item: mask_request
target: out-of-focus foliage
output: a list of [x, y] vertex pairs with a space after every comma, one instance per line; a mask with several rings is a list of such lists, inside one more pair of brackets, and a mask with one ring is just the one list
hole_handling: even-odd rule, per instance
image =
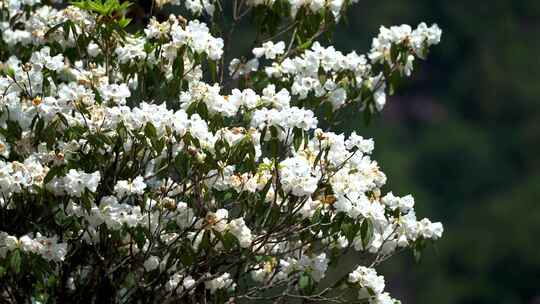
[[424, 20], [438, 23], [444, 30], [444, 40], [428, 62], [402, 92], [409, 92], [390, 105], [383, 118], [366, 128], [357, 117], [350, 117], [346, 131], [353, 130], [378, 139], [378, 156], [392, 181], [391, 186], [398, 191], [413, 191], [422, 207], [445, 222], [447, 234], [445, 240], [439, 243], [437, 254], [421, 260], [420, 271], [412, 269], [413, 258], [404, 256], [401, 261], [389, 263], [386, 273], [394, 275], [394, 293], [410, 303], [522, 303], [531, 304], [540, 302], [540, 246], [537, 242], [540, 231], [540, 44], [540, 1], [489, 1], [371, 0], [349, 12], [347, 30], [339, 32], [336, 44], [343, 49], [363, 47], [370, 43], [367, 33], [375, 31], [376, 24], [396, 24]]

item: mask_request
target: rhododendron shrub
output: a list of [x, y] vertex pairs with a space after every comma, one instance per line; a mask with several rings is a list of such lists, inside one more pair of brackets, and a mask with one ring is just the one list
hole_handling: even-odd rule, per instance
[[[45, 0], [5, 0], [0, 5], [0, 303], [282, 303], [345, 302], [348, 294], [355, 293], [352, 303], [398, 303], [385, 290], [385, 280], [374, 268], [400, 250], [410, 249], [418, 256], [427, 243], [442, 237], [442, 224], [415, 216], [413, 197], [383, 190], [387, 178], [373, 158], [374, 141], [355, 133], [348, 135], [332, 133], [346, 111], [357, 113], [357, 119], [367, 121], [382, 110], [400, 80], [411, 75], [416, 61], [425, 58], [430, 47], [440, 42], [441, 30], [435, 25], [381, 27], [367, 54], [343, 53], [328, 44], [330, 32], [357, 0], [218, 0], [154, 1], [147, 17], [133, 22], [128, 17], [133, 5], [115, 0], [85, 0], [68, 4]], [[237, 38], [254, 42], [251, 50], [240, 58], [229, 58]], [[159, 19], [151, 15], [175, 5], [182, 14]], [[354, 269], [344, 269], [339, 259], [352, 252], [357, 257]], [[244, 19], [253, 30], [253, 37], [234, 35]], [[335, 267], [339, 276], [326, 274]]]

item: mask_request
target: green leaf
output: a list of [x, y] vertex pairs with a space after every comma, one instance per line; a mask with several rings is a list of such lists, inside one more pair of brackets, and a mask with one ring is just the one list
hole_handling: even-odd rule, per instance
[[183, 78], [184, 70], [184, 59], [185, 47], [181, 47], [178, 51], [177, 55], [173, 63], [173, 73], [174, 77], [178, 77], [178, 79], [182, 79]]
[[129, 272], [125, 278], [124, 283], [124, 287], [129, 288], [127, 289], [134, 287], [136, 284], [137, 280], [134, 272]]
[[82, 205], [88, 213], [90, 211], [92, 207], [92, 201], [88, 192], [89, 191], [85, 191], [81, 198], [82, 200]]
[[7, 75], [13, 79], [15, 78], [15, 70], [13, 68], [9, 67], [8, 67], [6, 72], [6, 76]]
[[217, 80], [217, 66], [215, 61], [210, 60], [208, 63], [209, 68], [211, 77], [212, 77], [212, 79], [215, 83]]
[[122, 28], [123, 28], [127, 27], [130, 23], [132, 19], [123, 17], [118, 21], [119, 26]]
[[64, 39], [67, 40], [69, 39], [69, 33], [71, 28], [70, 23], [71, 22], [66, 22], [62, 24], [62, 26], [64, 33]]
[[364, 120], [365, 125], [368, 126], [371, 122], [372, 114], [369, 106], [367, 106], [364, 110], [363, 112]]
[[390, 49], [391, 62], [396, 62], [400, 53], [400, 52], [399, 48], [397, 44], [392, 44], [392, 45]]
[[5, 123], [7, 123], [8, 130], [8, 134], [10, 138], [20, 139], [22, 134], [22, 130], [18, 123], [14, 121], [9, 120]]
[[182, 247], [180, 256], [180, 260], [184, 266], [190, 266], [194, 263], [195, 259], [195, 253], [192, 247], [192, 246], [185, 244]]
[[149, 122], [148, 122], [145, 127], [144, 130], [144, 134], [151, 139], [153, 139], [157, 138], [157, 131], [153, 124]]
[[272, 157], [277, 158], [279, 153], [279, 148], [280, 144], [278, 139], [277, 138], [273, 138], [268, 142], [270, 149], [270, 150]]
[[188, 177], [189, 170], [191, 165], [191, 160], [189, 156], [185, 153], [181, 152], [176, 156], [175, 161], [175, 167], [181, 179], [184, 179]]
[[321, 149], [317, 155], [314, 162], [313, 167], [314, 170], [319, 164], [319, 163], [324, 151], [325, 151], [325, 149]]
[[303, 133], [302, 129], [298, 128], [294, 128], [293, 131], [293, 145], [295, 150], [298, 151], [302, 143], [303, 139]]
[[367, 218], [363, 220], [360, 230], [361, 231], [362, 245], [365, 250], [370, 243], [373, 237], [373, 225], [371, 221]]
[[133, 237], [135, 241], [138, 248], [141, 249], [142, 249], [146, 241], [146, 237], [145, 232], [142, 227], [137, 227], [135, 231], [134, 232]]
[[9, 263], [12, 270], [17, 274], [19, 273], [21, 269], [21, 265], [22, 261], [21, 254], [19, 250], [16, 250], [11, 253], [11, 254]]
[[301, 275], [298, 284], [299, 282], [299, 286], [301, 289], [305, 289], [309, 288], [310, 282], [310, 277], [308, 275], [304, 274], [302, 275]]
[[199, 245], [199, 251], [210, 249], [211, 245], [210, 231], [205, 231], [203, 235], [202, 239]]
[[342, 229], [343, 233], [349, 242], [352, 242], [356, 236], [360, 228], [360, 225], [357, 224], [345, 223], [343, 224], [342, 225]]
[[237, 244], [237, 240], [233, 235], [229, 233], [224, 233], [223, 236], [222, 242], [224, 246], [225, 249], [228, 250], [232, 249]]
[[314, 291], [315, 285], [310, 275], [305, 273], [301, 275], [298, 282], [299, 288], [306, 294], [310, 294]]

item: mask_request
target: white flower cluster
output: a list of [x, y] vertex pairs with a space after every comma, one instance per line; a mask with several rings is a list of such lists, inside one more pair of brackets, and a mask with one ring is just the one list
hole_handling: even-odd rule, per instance
[[211, 35], [207, 25], [196, 20], [189, 22], [185, 29], [178, 26], [171, 28], [172, 43], [176, 47], [182, 47], [184, 44], [197, 53], [206, 53], [210, 59], [215, 60], [220, 59], [223, 53], [223, 38], [216, 38]]
[[253, 236], [251, 230], [246, 224], [243, 218], [237, 218], [230, 221], [228, 220], [229, 214], [226, 209], [220, 209], [215, 212], [209, 212], [206, 216], [204, 222], [202, 219], [195, 225], [200, 226], [210, 227], [214, 230], [220, 233], [228, 232], [232, 234], [238, 241], [241, 248], [249, 248], [252, 242]]
[[[151, 20], [144, 31], [146, 37], [134, 38], [131, 40], [131, 44], [124, 46], [120, 53], [127, 54], [126, 59], [132, 60], [136, 62], [138, 57], [145, 54], [144, 46], [147, 41], [157, 39], [167, 41], [161, 46], [162, 51], [160, 53], [153, 51], [146, 61], [151, 64], [155, 64], [159, 62], [161, 58], [168, 60], [168, 68], [170, 69], [174, 60], [178, 55], [181, 49], [187, 47], [190, 51], [200, 55], [205, 53], [211, 61], [220, 59], [223, 53], [224, 42], [222, 38], [212, 36], [207, 25], [197, 20], [191, 20], [186, 24], [182, 24], [183, 20], [171, 15], [167, 21], [161, 23], [154, 19]], [[199, 70], [195, 67], [191, 67], [195, 71]], [[132, 49], [125, 50], [130, 45]], [[185, 58], [183, 59], [189, 61], [189, 59]], [[187, 61], [183, 64], [187, 65]]]
[[239, 218], [231, 221], [230, 220], [229, 227], [229, 232], [235, 236], [238, 240], [241, 248], [247, 248], [251, 245], [253, 237], [250, 229], [246, 224], [243, 218]]
[[144, 194], [144, 191], [146, 187], [146, 185], [142, 176], [138, 176], [132, 181], [122, 180], [118, 181], [114, 188], [114, 192], [120, 197], [122, 197], [130, 195], [140, 195]]
[[[287, 0], [287, 1], [291, 8], [290, 14], [294, 18], [300, 9], [305, 8], [309, 12], [313, 14], [318, 14], [322, 11], [328, 10], [335, 17], [333, 18], [339, 19], [347, 2], [344, 0]], [[281, 0], [247, 0], [248, 5], [255, 6], [261, 5], [270, 6], [274, 5], [275, 2]], [[359, 0], [352, 0], [347, 3], [357, 3]]]
[[128, 227], [135, 227], [141, 222], [145, 220], [139, 206], [134, 206], [123, 203], [119, 203], [117, 198], [113, 196], [107, 196], [102, 198], [99, 207], [93, 205], [89, 213], [82, 207], [71, 202], [66, 211], [69, 215], [73, 215], [83, 217], [87, 220], [92, 230], [97, 229], [103, 222], [110, 230], [120, 230], [124, 224]]
[[253, 72], [256, 72], [259, 68], [259, 61], [256, 57], [246, 62], [242, 62], [239, 58], [235, 58], [233, 59], [232, 59], [229, 65], [229, 74], [233, 79], [237, 79], [241, 76], [247, 75]]
[[213, 17], [215, 10], [214, 0], [156, 0], [156, 5], [159, 9], [167, 4], [179, 6], [183, 4], [186, 9], [196, 16], [200, 16], [203, 12]]
[[[34, 276], [32, 267], [40, 258], [50, 262], [42, 272], [57, 276], [59, 268], [65, 270], [72, 293], [92, 285], [95, 278], [115, 277], [122, 284], [116, 297], [132, 303], [140, 292], [158, 299], [199, 302], [203, 299], [217, 303], [234, 296], [251, 295], [250, 287], [266, 292], [270, 285], [289, 286], [291, 294], [311, 283], [314, 287], [326, 276], [329, 266], [351, 247], [377, 262], [395, 253], [400, 248], [420, 246], [443, 235], [443, 224], [425, 219], [417, 220], [413, 197], [381, 192], [387, 178], [373, 158], [374, 141], [354, 132], [348, 136], [332, 132], [331, 116], [351, 104], [365, 112], [383, 109], [390, 80], [383, 65], [409, 76], [414, 57], [423, 57], [427, 49], [440, 41], [440, 29], [422, 24], [415, 30], [407, 26], [382, 28], [368, 55], [345, 54], [314, 41], [305, 51], [300, 43], [266, 40], [251, 51], [252, 59], [233, 59], [228, 66], [230, 78], [223, 72], [227, 68], [225, 40], [215, 36], [217, 25], [173, 15], [161, 23], [151, 17], [143, 31], [119, 30], [125, 7], [114, 1], [53, 7], [33, 0], [0, 2], [0, 44], [8, 47], [0, 52], [0, 212], [6, 232], [0, 232], [0, 264], [22, 252], [24, 276]], [[302, 18], [339, 17], [352, 1], [332, 0], [249, 0], [236, 7], [243, 14], [255, 9], [263, 14], [287, 4], [297, 23]], [[360, 267], [349, 275], [349, 283], [373, 304], [395, 302], [384, 290], [384, 279], [371, 268]], [[166, 4], [182, 5], [195, 16], [214, 18], [224, 10], [213, 0], [160, 1], [155, 2], [155, 10]], [[1, 278], [16, 289], [16, 278], [9, 271]], [[103, 18], [97, 13], [105, 8], [113, 9], [115, 18]], [[247, 287], [245, 276], [250, 276], [261, 285]], [[24, 217], [10, 217], [25, 211]]]
[[304, 255], [299, 259], [291, 257], [284, 259], [280, 261], [280, 266], [281, 270], [276, 276], [278, 280], [282, 278], [286, 278], [290, 274], [294, 272], [301, 271], [309, 274], [313, 280], [318, 282], [324, 278], [327, 270], [329, 261], [325, 253], [314, 256]]
[[254, 112], [251, 122], [251, 126], [256, 128], [263, 129], [271, 126], [282, 129], [277, 137], [282, 139], [291, 130], [294, 128], [298, 128], [306, 131], [315, 129], [318, 121], [314, 114], [311, 110], [307, 110], [295, 107], [283, 109], [282, 110], [270, 109], [265, 108]]
[[54, 261], [59, 262], [63, 261], [67, 253], [67, 244], [58, 241], [58, 236], [48, 237], [43, 236], [38, 232], [34, 238], [29, 235], [25, 235], [19, 238], [10, 235], [4, 232], [0, 232], [0, 258], [5, 258], [7, 253], [16, 250], [20, 250], [27, 253], [31, 253], [39, 255], [49, 261]]
[[402, 47], [409, 48], [413, 51], [415, 55], [421, 58], [425, 57], [425, 50], [429, 47], [440, 43], [441, 36], [442, 32], [439, 27], [435, 24], [429, 27], [423, 22], [414, 30], [408, 25], [395, 26], [388, 28], [381, 26], [378, 37], [374, 38], [372, 44], [372, 48], [369, 57], [373, 62], [384, 62], [389, 63], [390, 67], [394, 67], [394, 61], [406, 62], [400, 69], [409, 77], [413, 69], [414, 55], [410, 54], [405, 57], [402, 53], [398, 54], [396, 59], [392, 59], [392, 47], [395, 45], [401, 45]]
[[356, 132], [353, 131], [349, 137], [345, 142], [345, 145], [346, 149], [350, 150], [357, 149], [362, 153], [367, 154], [371, 154], [374, 149], [374, 143], [373, 139], [365, 139], [361, 136], [357, 135]]
[[319, 182], [318, 171], [312, 170], [312, 165], [304, 156], [299, 155], [287, 159], [281, 162], [279, 166], [281, 170], [281, 176], [280, 176], [284, 191], [300, 197], [312, 195], [316, 190]]
[[263, 43], [261, 47], [255, 48], [253, 49], [253, 53], [256, 58], [260, 58], [264, 56], [267, 59], [272, 59], [270, 60], [276, 59], [277, 56], [280, 55], [284, 54], [285, 50], [285, 42], [281, 41], [275, 44], [271, 41], [270, 41]]
[[193, 14], [198, 15], [202, 14], [204, 12], [209, 15], [212, 16], [214, 15], [215, 9], [214, 1], [210, 0], [185, 0], [184, 4], [187, 9], [193, 13]]
[[222, 275], [214, 279], [205, 282], [205, 286], [212, 294], [216, 292], [217, 290], [221, 289], [230, 288], [234, 289], [236, 284], [234, 282], [231, 278], [231, 277], [229, 273], [223, 273]]
[[48, 168], [43, 166], [37, 157], [29, 157], [22, 163], [16, 161], [12, 162], [5, 162], [0, 160], [0, 192], [5, 198], [14, 193], [19, 193], [24, 189], [30, 189], [34, 186], [42, 187], [44, 179], [48, 171]]
[[183, 276], [178, 273], [174, 273], [164, 287], [171, 292], [180, 293], [184, 291], [184, 290], [188, 290], [194, 287], [195, 285], [195, 280], [190, 276]]
[[144, 47], [145, 41], [143, 37], [127, 37], [124, 45], [119, 46], [115, 49], [115, 53], [118, 57], [119, 63], [123, 64], [140, 61], [146, 58], [146, 53]]
[[92, 192], [96, 192], [98, 186], [101, 178], [100, 172], [87, 173], [73, 169], [70, 169], [64, 178], [55, 183], [56, 191], [58, 191], [58, 188], [63, 188], [66, 193], [73, 196], [80, 197], [86, 189]]
[[[4, 2], [10, 4], [3, 8], [8, 10], [10, 16], [17, 16], [13, 23], [5, 22], [0, 22], [0, 29], [2, 29], [2, 39], [8, 46], [12, 47], [18, 45], [41, 45], [46, 43], [49, 39], [56, 41], [61, 44], [73, 46], [75, 43], [75, 38], [72, 32], [64, 32], [64, 28], [59, 28], [57, 32], [53, 33], [46, 37], [47, 31], [54, 26], [67, 20], [72, 20], [76, 29], [87, 28], [93, 28], [95, 24], [95, 19], [86, 12], [76, 7], [72, 6], [62, 10], [58, 10], [50, 6], [38, 6], [43, 1], [25, 1], [11, 0], [9, 1], [3, 1], [0, 5], [2, 7]], [[34, 9], [33, 14], [23, 14], [25, 7], [30, 7]]]
[[119, 84], [121, 85], [113, 84], [103, 84], [97, 89], [103, 101], [110, 101], [118, 105], [125, 105], [126, 99], [131, 96], [131, 92], [126, 84]]
[[259, 105], [261, 98], [252, 89], [246, 89], [242, 91], [236, 89], [232, 90], [231, 95], [220, 95], [220, 87], [216, 85], [211, 86], [205, 83], [197, 81], [198, 82], [191, 82], [189, 91], [182, 92], [180, 96], [180, 101], [184, 109], [187, 109], [194, 104], [201, 102], [205, 104], [209, 112], [214, 115], [219, 114], [226, 117], [233, 117], [243, 108], [249, 111]]
[[358, 284], [361, 288], [359, 292], [359, 299], [369, 299], [369, 303], [382, 304], [395, 304], [400, 302], [396, 300], [391, 298], [388, 294], [384, 292], [385, 285], [385, 281], [383, 276], [378, 275], [375, 269], [370, 268], [362, 266], [358, 266], [354, 271], [350, 273], [348, 278], [348, 282], [354, 284]]
[[[331, 47], [325, 48], [321, 46], [318, 42], [315, 42], [310, 49], [305, 52], [300, 56], [292, 58], [286, 58], [280, 63], [273, 62], [272, 65], [265, 68], [266, 74], [270, 77], [289, 79], [293, 80], [291, 87], [291, 93], [301, 99], [306, 99], [310, 93], [319, 98], [323, 98], [331, 103], [334, 109], [341, 107], [346, 103], [347, 97], [346, 91], [341, 87], [339, 78], [349, 73], [353, 76], [351, 80], [355, 87], [359, 88], [373, 81], [373, 76], [370, 75], [372, 69], [364, 55], [358, 55], [355, 51], [345, 55]], [[319, 76], [322, 70], [326, 74], [323, 82]], [[380, 88], [376, 88], [381, 92]]]

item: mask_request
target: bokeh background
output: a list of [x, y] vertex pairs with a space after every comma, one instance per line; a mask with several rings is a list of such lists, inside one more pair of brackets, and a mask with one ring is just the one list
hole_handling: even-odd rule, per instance
[[412, 193], [416, 199], [418, 214], [445, 223], [445, 234], [435, 247], [428, 247], [417, 265], [411, 254], [404, 254], [387, 262], [381, 269], [386, 276], [391, 294], [407, 303], [468, 304], [500, 303], [517, 304], [540, 304], [540, 134], [540, 0], [447, 1], [425, 0], [362, 0], [350, 9], [347, 20], [337, 31], [335, 45], [343, 51], [368, 50], [373, 36], [378, 32], [379, 25], [409, 24], [414, 25], [422, 21], [439, 24], [443, 31], [442, 43], [434, 49], [426, 62], [421, 62], [412, 78], [401, 85], [397, 95], [391, 98], [381, 117], [366, 128], [359, 117], [350, 116], [342, 128], [346, 132], [354, 130], [365, 136], [374, 136], [376, 144], [375, 156], [388, 176], [388, 188], [401, 195]]

